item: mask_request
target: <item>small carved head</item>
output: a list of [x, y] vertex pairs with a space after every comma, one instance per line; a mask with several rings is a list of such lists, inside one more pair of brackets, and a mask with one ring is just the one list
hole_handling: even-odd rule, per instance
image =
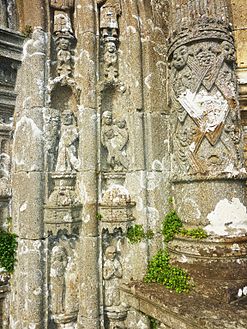
[[63, 50], [69, 51], [70, 49], [71, 43], [70, 45], [70, 40], [67, 38], [59, 38], [57, 41], [57, 47], [60, 51], [60, 49]]
[[114, 42], [107, 42], [105, 47], [105, 51], [111, 53], [115, 53], [116, 51], [116, 46]]
[[228, 62], [234, 62], [235, 60], [235, 53], [233, 45], [229, 42], [227, 41], [223, 41], [221, 45], [222, 53], [224, 57], [224, 59]]
[[120, 119], [122, 120], [118, 120], [116, 123], [118, 127], [118, 128], [122, 129], [126, 127], [126, 120], [124, 119]]
[[59, 246], [55, 246], [52, 250], [52, 262], [58, 261], [61, 262], [67, 261], [66, 260], [67, 257], [66, 252], [64, 248]]
[[113, 260], [115, 259], [117, 252], [116, 253], [116, 248], [113, 246], [109, 246], [106, 248], [105, 255], [106, 259]]
[[72, 125], [73, 123], [73, 113], [71, 111], [67, 110], [65, 110], [64, 112], [63, 110], [62, 117], [62, 124], [67, 125]]
[[111, 125], [113, 121], [112, 117], [112, 113], [109, 111], [105, 111], [102, 116], [102, 120], [103, 124], [110, 125]]
[[187, 46], [183, 45], [185, 46], [181, 46], [174, 51], [173, 56], [173, 65], [176, 69], [180, 70], [185, 66], [187, 62], [188, 56], [189, 55]]

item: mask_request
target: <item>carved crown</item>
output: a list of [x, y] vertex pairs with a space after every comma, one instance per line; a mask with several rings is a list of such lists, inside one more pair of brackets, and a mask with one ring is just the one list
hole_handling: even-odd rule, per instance
[[196, 19], [191, 25], [185, 23], [175, 30], [171, 31], [168, 40], [168, 59], [171, 55], [175, 49], [185, 44], [191, 43], [197, 41], [201, 41], [209, 39], [214, 40], [219, 40], [223, 41], [225, 40], [233, 43], [232, 29], [229, 23], [220, 18], [215, 18], [204, 15]]

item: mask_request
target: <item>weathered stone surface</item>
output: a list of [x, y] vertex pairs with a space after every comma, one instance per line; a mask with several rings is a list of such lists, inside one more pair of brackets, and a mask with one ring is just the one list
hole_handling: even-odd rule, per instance
[[[96, 159], [96, 142], [95, 138], [97, 117], [95, 109], [89, 108], [85, 108], [81, 105], [78, 112], [78, 126], [79, 130], [80, 142], [78, 152], [80, 159], [80, 171], [88, 171], [90, 170], [95, 171]], [[87, 138], [85, 138], [85, 133], [86, 131]]]
[[84, 270], [79, 273], [79, 292], [80, 300], [87, 300], [87, 303], [81, 303], [78, 316], [87, 318], [88, 320], [92, 319], [96, 319], [99, 314], [98, 311], [98, 283], [99, 285], [98, 278], [97, 269], [99, 265], [98, 260], [98, 252], [97, 248], [98, 244], [98, 237], [84, 237], [79, 250], [79, 257], [78, 261], [79, 263], [79, 269], [81, 266]]
[[[44, 274], [45, 264], [44, 260], [45, 255], [44, 250], [45, 246], [43, 240], [30, 240], [20, 239], [18, 245], [18, 261], [16, 269], [15, 279], [17, 280], [14, 289], [17, 293], [16, 300], [12, 300], [11, 304], [10, 325], [14, 328], [25, 328], [25, 326], [37, 328], [41, 329], [44, 325], [44, 290]], [[26, 298], [25, 303], [22, 302], [24, 295]], [[23, 282], [23, 277], [25, 278], [25, 282]], [[16, 307], [16, 303], [18, 303], [18, 308]]]
[[43, 144], [44, 146], [43, 131], [43, 108], [33, 108], [24, 112], [20, 119], [16, 123], [14, 139], [13, 152], [14, 153], [13, 160], [13, 170], [16, 172], [26, 171], [27, 172], [33, 172], [37, 171], [41, 172], [43, 169], [44, 161]]
[[[13, 192], [13, 208], [14, 224], [15, 230], [17, 234], [20, 238], [29, 239], [35, 239], [42, 238], [43, 234], [43, 194], [44, 196], [43, 183], [44, 175], [41, 173], [30, 172], [32, 173], [19, 172], [21, 173], [14, 173], [13, 176], [12, 181], [16, 189]], [[26, 192], [23, 193], [24, 188]]]
[[230, 329], [236, 328], [243, 329], [246, 327], [247, 320], [246, 315], [246, 306], [242, 305], [230, 305], [211, 299], [205, 298], [200, 295], [192, 294], [175, 294], [166, 289], [154, 284], [146, 284], [134, 283], [122, 288], [124, 294], [123, 298], [129, 301], [130, 305], [135, 309], [144, 313], [154, 318], [168, 326], [168, 328], [175, 328], [192, 329], [199, 328], [212, 329], [220, 327]]

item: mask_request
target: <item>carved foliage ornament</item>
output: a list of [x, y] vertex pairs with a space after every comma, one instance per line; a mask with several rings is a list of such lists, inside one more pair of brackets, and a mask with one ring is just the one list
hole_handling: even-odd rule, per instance
[[[235, 98], [236, 93], [233, 66], [235, 59], [235, 54], [233, 44], [225, 40], [220, 42], [214, 41], [203, 41], [188, 45], [184, 44], [174, 50], [171, 57], [171, 89], [172, 107], [176, 111], [177, 121], [176, 130], [174, 133], [174, 145], [175, 161], [179, 165], [181, 173], [193, 174], [197, 173], [204, 174], [211, 171], [224, 171], [230, 164], [237, 168], [239, 164], [239, 159], [238, 144], [240, 140], [240, 133], [237, 127], [239, 124], [238, 115]], [[229, 136], [233, 145], [231, 148], [227, 142]], [[235, 129], [231, 128], [231, 137], [227, 126], [235, 126]]]

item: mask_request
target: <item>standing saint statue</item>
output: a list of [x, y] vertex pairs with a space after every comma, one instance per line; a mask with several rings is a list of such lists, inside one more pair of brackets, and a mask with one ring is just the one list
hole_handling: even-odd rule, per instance
[[72, 112], [67, 110], [62, 113], [61, 124], [60, 137], [58, 149], [58, 155], [56, 167], [56, 172], [70, 172], [78, 169], [79, 163], [77, 156], [77, 149], [76, 144], [79, 137], [78, 130], [75, 124], [74, 120], [74, 116]]
[[59, 315], [64, 313], [65, 309], [65, 294], [66, 290], [65, 283], [65, 275], [67, 263], [67, 255], [65, 249], [59, 246], [55, 246], [52, 251], [51, 260], [50, 280], [51, 288], [51, 305], [52, 311], [54, 315]]
[[113, 246], [109, 246], [106, 248], [105, 255], [105, 260], [103, 270], [103, 277], [105, 281], [105, 305], [108, 307], [114, 306], [118, 306], [120, 303], [120, 294], [118, 286], [119, 286], [119, 279], [121, 279], [123, 273], [122, 266], [117, 256], [117, 251], [115, 247]]

